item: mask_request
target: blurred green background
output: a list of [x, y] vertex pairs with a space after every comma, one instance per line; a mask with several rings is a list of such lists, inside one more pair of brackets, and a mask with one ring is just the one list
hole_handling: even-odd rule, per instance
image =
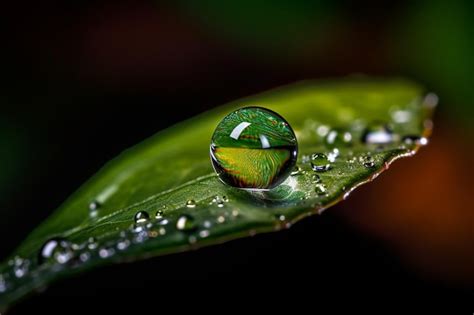
[[[457, 288], [474, 285], [474, 255], [471, 245], [474, 240], [474, 219], [468, 198], [474, 188], [472, 183], [474, 98], [472, 88], [474, 65], [474, 5], [472, 1], [402, 1], [392, 2], [370, 1], [254, 1], [181, 0], [177, 1], [58, 1], [27, 4], [10, 1], [2, 12], [7, 32], [3, 40], [2, 73], [5, 81], [0, 87], [0, 144], [3, 149], [0, 158], [0, 234], [5, 241], [0, 246], [0, 257], [5, 258], [26, 234], [107, 161], [126, 148], [168, 126], [225, 102], [298, 80], [358, 75], [407, 77], [420, 82], [440, 97], [440, 104], [435, 119], [435, 131], [430, 145], [414, 158], [395, 164], [392, 170], [319, 219], [312, 219], [299, 228], [307, 231], [293, 240], [296, 244], [317, 228], [328, 238], [334, 238], [332, 226], [326, 226], [323, 220], [344, 226], [341, 238], [344, 250], [351, 251], [351, 240], [360, 236], [359, 246], [368, 240], [376, 242], [362, 256], [359, 267], [374, 258], [381, 273], [393, 280], [401, 273]], [[393, 272], [393, 260], [401, 271]], [[376, 249], [384, 254], [371, 255]], [[402, 202], [393, 196], [405, 196]]]

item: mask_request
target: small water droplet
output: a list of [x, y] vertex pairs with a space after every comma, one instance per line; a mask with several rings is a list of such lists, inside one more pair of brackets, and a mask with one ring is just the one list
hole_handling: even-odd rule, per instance
[[156, 215], [155, 213], [155, 217], [156, 219], [160, 219], [162, 218], [164, 213], [163, 210], [157, 210]]
[[329, 153], [327, 157], [329, 162], [334, 163], [337, 157], [338, 157], [340, 153], [339, 149], [335, 148], [330, 152]]
[[84, 252], [80, 254], [79, 257], [80, 261], [84, 263], [85, 262], [89, 260], [91, 256], [92, 255], [88, 252]]
[[211, 221], [207, 220], [205, 222], [204, 220], [203, 226], [206, 228], [210, 228], [212, 225]]
[[405, 123], [410, 122], [410, 121], [412, 118], [412, 114], [410, 111], [406, 110], [397, 110], [392, 113], [392, 118], [394, 122], [399, 123]]
[[277, 215], [278, 220], [282, 222], [286, 221], [286, 217], [283, 215]]
[[47, 261], [52, 261], [56, 262], [60, 264], [64, 264], [73, 258], [73, 251], [71, 247], [71, 243], [65, 239], [59, 238], [54, 238], [49, 240], [44, 243], [40, 250], [38, 259], [38, 263], [41, 264]]
[[14, 259], [14, 263], [13, 270], [14, 274], [17, 278], [21, 278], [25, 276], [28, 273], [29, 269], [30, 262], [28, 259], [24, 259], [20, 257], [15, 257]]
[[195, 244], [197, 240], [196, 236], [192, 235], [188, 237], [188, 240], [189, 244]]
[[101, 206], [99, 202], [97, 201], [93, 201], [89, 203], [89, 209], [92, 213], [92, 211], [97, 211], [100, 207]]
[[191, 199], [186, 202], [186, 207], [190, 208], [194, 208], [196, 207], [196, 203], [195, 200]]
[[315, 192], [319, 195], [325, 195], [327, 193], [327, 189], [326, 185], [323, 184], [323, 183], [319, 183], [315, 185]]
[[87, 247], [91, 250], [93, 250], [97, 248], [98, 246], [97, 240], [93, 237], [89, 237]]
[[158, 231], [159, 235], [165, 235], [166, 233], [166, 229], [163, 227], [161, 227]]
[[224, 223], [225, 221], [225, 216], [221, 215], [219, 217], [218, 215], [217, 222], [220, 223]]
[[324, 125], [320, 125], [316, 130], [317, 134], [321, 137], [325, 137], [328, 133], [330, 129], [328, 126]]
[[363, 155], [365, 156], [361, 156], [360, 161], [363, 165], [363, 166], [367, 168], [371, 168], [375, 166], [375, 161], [373, 157], [369, 155]]
[[135, 224], [142, 224], [146, 223], [149, 219], [149, 214], [145, 211], [140, 211], [136, 213], [134, 217]]
[[298, 166], [295, 166], [292, 172], [291, 171], [291, 176], [296, 176], [304, 174], [303, 170]]
[[196, 228], [196, 224], [194, 219], [192, 216], [185, 214], [179, 217], [176, 223], [176, 227], [178, 230], [185, 231], [191, 231], [195, 229]]
[[227, 203], [228, 201], [229, 203], [229, 200], [227, 196], [222, 196], [222, 200]]
[[362, 136], [362, 141], [366, 144], [373, 144], [380, 145], [392, 143], [394, 139], [394, 136], [392, 131], [388, 125], [379, 123], [375, 123], [368, 125]]
[[352, 134], [348, 131], [347, 131], [340, 129], [334, 129], [329, 132], [325, 138], [325, 143], [327, 147], [332, 148], [343, 146], [347, 146], [351, 145], [352, 141]]
[[123, 239], [118, 241], [116, 246], [118, 250], [124, 250], [130, 246], [130, 241], [127, 239]]
[[321, 182], [321, 178], [318, 174], [314, 174], [312, 177], [312, 182], [315, 183], [319, 183]]
[[410, 145], [415, 145], [413, 144], [420, 145], [427, 145], [428, 143], [428, 139], [424, 137], [422, 137], [415, 135], [407, 135], [402, 138], [402, 140], [405, 144]]
[[99, 256], [102, 258], [106, 258], [110, 257], [115, 254], [115, 250], [112, 248], [101, 248], [99, 251]]
[[233, 217], [238, 217], [239, 215], [239, 211], [234, 209], [231, 213]]
[[202, 238], [205, 238], [209, 236], [210, 234], [209, 230], [203, 230], [199, 232], [199, 236]]
[[326, 155], [322, 153], [316, 153], [311, 156], [311, 165], [313, 170], [319, 172], [323, 172], [329, 170], [331, 167], [330, 163]]

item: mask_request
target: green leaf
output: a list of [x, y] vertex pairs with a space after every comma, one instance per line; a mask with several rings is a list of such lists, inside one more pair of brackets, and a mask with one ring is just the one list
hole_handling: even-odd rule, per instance
[[[0, 308], [5, 308], [23, 296], [56, 280], [96, 266], [113, 262], [130, 261], [218, 243], [258, 233], [279, 230], [310, 214], [318, 213], [347, 197], [354, 188], [373, 179], [388, 167], [395, 159], [411, 155], [425, 142], [431, 127], [430, 117], [437, 98], [431, 93], [425, 97], [421, 86], [404, 80], [379, 80], [355, 79], [335, 82], [304, 82], [233, 102], [176, 125], [159, 133], [124, 153], [109, 163], [75, 193], [25, 240], [8, 261], [0, 266]], [[266, 107], [282, 115], [294, 129], [299, 143], [298, 168], [283, 184], [271, 191], [254, 193], [233, 188], [221, 183], [212, 169], [209, 156], [210, 137], [219, 121], [232, 110], [251, 105]], [[315, 153], [324, 153], [331, 161], [329, 170], [320, 173], [312, 170], [311, 157]], [[42, 249], [44, 258], [39, 258], [42, 247], [51, 238], [61, 238]], [[372, 130], [368, 142], [388, 142], [375, 144], [362, 141], [367, 130]], [[134, 216], [143, 210], [139, 224], [135, 224]], [[334, 143], [328, 134], [335, 135], [339, 135]], [[393, 133], [388, 134], [383, 125], [389, 126]]]

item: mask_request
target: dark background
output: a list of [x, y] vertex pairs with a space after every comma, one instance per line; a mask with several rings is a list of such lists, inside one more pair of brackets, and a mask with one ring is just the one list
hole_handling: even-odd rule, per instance
[[229, 101], [281, 85], [304, 79], [337, 77], [358, 73], [379, 76], [400, 76], [417, 80], [439, 95], [441, 101], [435, 119], [435, 130], [430, 144], [415, 157], [398, 162], [374, 183], [361, 188], [347, 200], [319, 216], [306, 219], [286, 231], [253, 237], [193, 252], [173, 255], [127, 265], [108, 267], [54, 285], [41, 295], [23, 302], [12, 312], [23, 313], [28, 309], [45, 310], [59, 298], [65, 302], [85, 298], [82, 306], [105, 303], [104, 297], [126, 298], [123, 303], [133, 304], [132, 294], [153, 289], [165, 280], [210, 279], [222, 280], [231, 285], [239, 280], [251, 286], [273, 280], [303, 280], [315, 290], [342, 287], [347, 294], [409, 294], [436, 300], [470, 301], [474, 280], [474, 215], [468, 197], [474, 191], [472, 182], [474, 94], [472, 90], [474, 63], [474, 5], [469, 1], [314, 1], [177, 1], [101, 1], [11, 2], [4, 5], [1, 14], [5, 32], [2, 41], [0, 101], [0, 259], [5, 259], [24, 237], [106, 162], [128, 147], [177, 122]]

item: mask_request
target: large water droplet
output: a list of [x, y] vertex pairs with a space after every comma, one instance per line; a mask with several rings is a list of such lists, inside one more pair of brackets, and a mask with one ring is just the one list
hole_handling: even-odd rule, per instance
[[362, 136], [362, 141], [367, 144], [374, 144], [379, 145], [393, 143], [394, 137], [392, 130], [385, 124], [378, 123], [374, 123], [367, 126]]
[[350, 132], [340, 129], [334, 129], [329, 132], [325, 138], [325, 143], [327, 147], [331, 148], [347, 146], [351, 145], [352, 141], [352, 135]]
[[275, 112], [260, 107], [246, 107], [233, 112], [228, 115], [218, 124], [212, 137], [210, 152], [212, 164], [221, 181], [231, 186], [247, 189], [264, 190], [272, 189], [286, 180], [290, 174], [297, 160], [297, 140], [293, 130], [285, 120]]
[[188, 200], [186, 203], [186, 207], [191, 208], [195, 208], [196, 206], [196, 201], [192, 199]]
[[149, 219], [149, 214], [145, 211], [140, 211], [136, 213], [134, 217], [135, 224], [142, 224], [146, 223]]
[[178, 230], [185, 231], [191, 231], [195, 229], [196, 229], [196, 225], [195, 220], [192, 216], [185, 214], [183, 215], [181, 215], [176, 222], [176, 227]]
[[65, 264], [73, 258], [74, 254], [71, 246], [72, 246], [70, 242], [65, 239], [61, 238], [54, 238], [49, 240], [44, 243], [40, 250], [38, 259], [38, 263], [41, 264], [48, 261], [55, 262], [61, 264]]
[[311, 165], [313, 170], [319, 172], [323, 172], [329, 170], [331, 167], [330, 163], [326, 155], [322, 153], [316, 153], [311, 156]]

